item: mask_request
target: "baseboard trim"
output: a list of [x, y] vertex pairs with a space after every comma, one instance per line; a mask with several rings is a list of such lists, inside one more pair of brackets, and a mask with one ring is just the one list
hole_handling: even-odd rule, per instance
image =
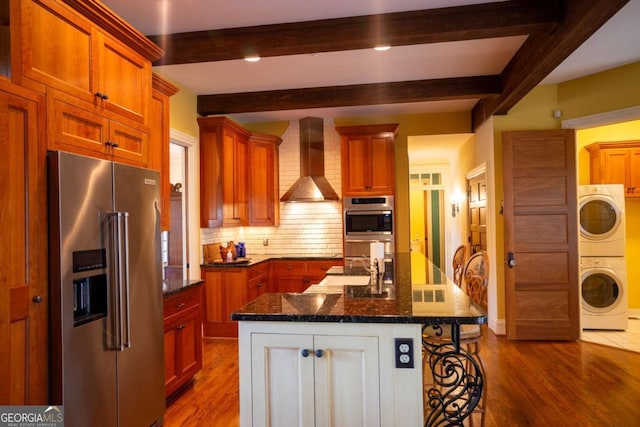
[[498, 319], [489, 322], [489, 327], [493, 332], [496, 335], [506, 335], [506, 321], [503, 319]]

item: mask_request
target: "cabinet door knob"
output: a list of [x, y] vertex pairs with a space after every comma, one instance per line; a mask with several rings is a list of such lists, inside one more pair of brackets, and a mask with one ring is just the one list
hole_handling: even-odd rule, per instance
[[181, 330], [186, 328], [186, 324], [182, 324], [178, 326], [178, 327], [176, 328]]
[[41, 303], [42, 301], [42, 297], [38, 295], [39, 296], [34, 296], [32, 299], [33, 302], [37, 303]]
[[308, 349], [302, 349], [301, 352], [302, 357], [306, 357], [305, 358], [309, 356], [310, 354], [310, 350]]
[[187, 304], [184, 302], [182, 302], [176, 305], [177, 310], [178, 309], [179, 309], [185, 306]]
[[100, 92], [96, 92], [94, 95], [95, 97], [103, 99], [103, 94]]
[[322, 358], [324, 354], [323, 350], [321, 349], [317, 349], [315, 352], [315, 356], [319, 358]]

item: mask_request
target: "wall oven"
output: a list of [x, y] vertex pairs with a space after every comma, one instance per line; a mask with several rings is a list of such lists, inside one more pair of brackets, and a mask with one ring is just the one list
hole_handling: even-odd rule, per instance
[[344, 254], [345, 262], [351, 264], [355, 258], [369, 257], [370, 252], [370, 242], [380, 242], [384, 243], [385, 258], [393, 258], [395, 250], [394, 196], [370, 196], [368, 197], [347, 197], [343, 198], [344, 216]]

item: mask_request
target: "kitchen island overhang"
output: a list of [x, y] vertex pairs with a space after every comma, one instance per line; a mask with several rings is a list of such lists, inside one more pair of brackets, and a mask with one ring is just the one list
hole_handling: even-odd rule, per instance
[[[301, 419], [315, 425], [324, 425], [323, 419], [339, 419], [348, 421], [347, 425], [426, 425], [436, 425], [451, 417], [450, 407], [458, 407], [455, 399], [437, 383], [424, 390], [424, 373], [435, 379], [432, 373], [452, 363], [463, 383], [456, 386], [463, 388], [468, 396], [465, 406], [454, 410], [453, 419], [467, 418], [484, 390], [484, 380], [477, 357], [459, 346], [460, 326], [487, 323], [487, 313], [443, 274], [437, 274], [437, 283], [412, 285], [410, 273], [411, 254], [397, 256], [393, 298], [351, 297], [346, 286], [343, 293], [265, 294], [247, 304], [231, 315], [239, 324], [241, 426], [298, 424]], [[450, 340], [436, 347], [423, 344], [423, 328], [434, 328], [437, 336], [445, 325], [451, 325]]]

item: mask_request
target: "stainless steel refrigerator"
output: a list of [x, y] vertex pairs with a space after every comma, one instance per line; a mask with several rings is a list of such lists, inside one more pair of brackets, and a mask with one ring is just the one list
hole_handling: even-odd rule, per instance
[[54, 403], [64, 405], [65, 426], [110, 426], [131, 427], [161, 425], [165, 408], [163, 336], [159, 201], [160, 178], [158, 172], [62, 152], [50, 152], [48, 156], [50, 245], [51, 355], [51, 395]]

